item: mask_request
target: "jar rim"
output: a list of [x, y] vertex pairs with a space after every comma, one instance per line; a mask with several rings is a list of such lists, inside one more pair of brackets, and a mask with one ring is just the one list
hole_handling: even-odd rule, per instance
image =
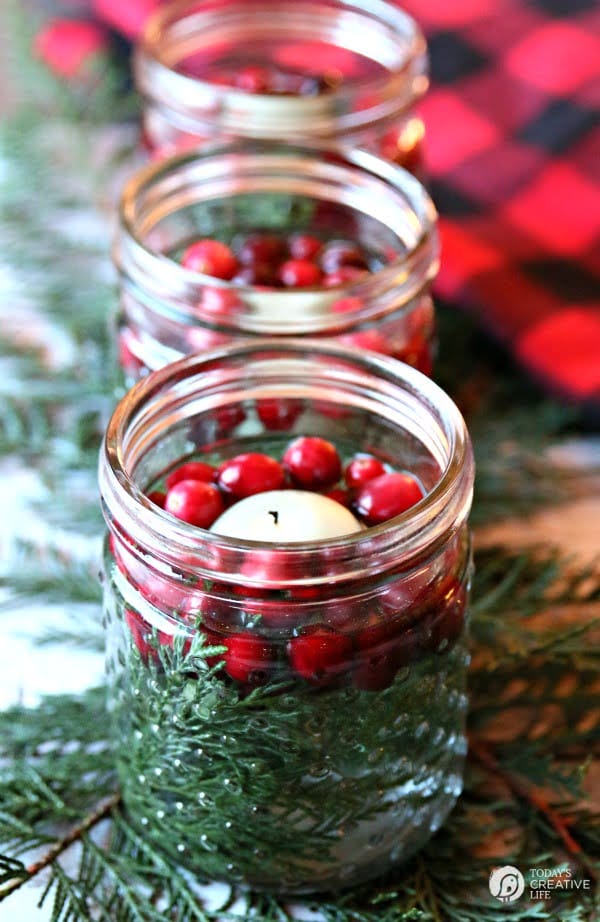
[[[237, 575], [234, 568], [240, 553], [249, 554], [267, 551], [282, 563], [305, 561], [298, 569], [302, 575], [289, 584], [312, 585], [345, 581], [370, 559], [383, 571], [415, 559], [459, 528], [468, 515], [474, 479], [471, 444], [463, 417], [451, 398], [430, 379], [406, 364], [373, 353], [362, 354], [333, 342], [261, 339], [250, 343], [236, 343], [203, 355], [190, 355], [152, 373], [135, 385], [119, 402], [108, 425], [101, 452], [99, 470], [100, 487], [107, 524], [137, 542], [153, 546], [156, 557], [175, 567], [192, 554], [198, 554], [193, 570], [205, 578], [223, 580]], [[131, 430], [156, 423], [153, 413], [164, 413], [168, 409], [164, 394], [182, 382], [202, 379], [204, 389], [207, 373], [230, 361], [250, 362], [253, 354], [278, 360], [294, 359], [308, 367], [317, 357], [330, 359], [346, 369], [347, 378], [338, 376], [335, 383], [346, 380], [348, 386], [369, 380], [375, 397], [381, 395], [381, 406], [403, 395], [414, 402], [420, 398], [419, 423], [425, 407], [438, 413], [446, 460], [438, 481], [417, 505], [383, 523], [340, 538], [277, 545], [269, 542], [232, 539], [180, 521], [152, 503], [134, 481], [126, 453]], [[312, 556], [326, 550], [340, 570], [315, 578], [305, 567]], [[277, 588], [277, 580], [266, 577], [253, 581], [262, 587]], [[172, 397], [179, 410], [185, 402], [180, 395]], [[291, 375], [289, 360], [278, 368]], [[218, 559], [220, 570], [209, 563]]]
[[[176, 0], [155, 10], [148, 20], [134, 54], [133, 66], [137, 86], [148, 99], [171, 112], [184, 131], [206, 128], [216, 117], [220, 133], [237, 132], [254, 137], [293, 136], [326, 136], [346, 131], [352, 132], [405, 113], [426, 91], [428, 86], [426, 41], [418, 23], [407, 13], [386, 0], [295, 0], [292, 12], [293, 22], [286, 22], [286, 38], [294, 27], [313, 32], [319, 19], [317, 12], [330, 13], [332, 21], [329, 25], [339, 44], [342, 27], [355, 29], [360, 53], [380, 64], [384, 39], [388, 42], [391, 55], [398, 59], [384, 71], [356, 82], [346, 82], [320, 96], [285, 96], [285, 111], [281, 105], [282, 97], [246, 93], [238, 89], [188, 75], [177, 69], [170, 43], [180, 41], [184, 23], [193, 20], [195, 32], [205, 43], [212, 28], [224, 30], [250, 24], [247, 4], [233, 1], [227, 5], [225, 18], [222, 4], [209, 0]], [[253, 3], [252, 16], [262, 13], [261, 31], [283, 28], [281, 4], [273, 0]], [[366, 38], [375, 27], [380, 33], [372, 44], [377, 47], [378, 55], [365, 55]], [[370, 105], [354, 106], [357, 88]], [[256, 119], [256, 99], [260, 100], [262, 119]], [[350, 27], [350, 16], [357, 20]], [[297, 122], [304, 124], [301, 133]]]
[[[320, 141], [288, 146], [276, 141], [246, 140], [220, 141], [150, 164], [138, 170], [124, 185], [119, 204], [119, 219], [112, 259], [123, 277], [149, 293], [160, 292], [151, 305], [152, 311], [184, 325], [209, 324], [229, 332], [265, 335], [338, 334], [360, 323], [383, 317], [417, 297], [430, 283], [438, 272], [439, 246], [436, 209], [426, 189], [410, 172], [362, 149], [342, 150]], [[332, 288], [319, 286], [293, 290], [261, 290], [254, 286], [233, 283], [192, 271], [149, 246], [139, 226], [146, 220], [144, 199], [151, 198], [160, 219], [177, 211], [182, 193], [196, 182], [195, 202], [201, 201], [201, 184], [213, 181], [216, 176], [230, 179], [238, 187], [231, 197], [246, 191], [239, 188], [241, 181], [252, 180], [253, 189], [258, 188], [259, 172], [272, 191], [288, 192], [290, 181], [321, 183], [323, 200], [326, 190], [344, 190], [345, 183], [365, 215], [379, 221], [394, 233], [406, 249], [395, 259], [364, 277]], [[241, 311], [228, 318], [202, 311], [202, 292], [205, 287], [233, 292], [251, 312]], [[319, 313], [301, 307], [317, 294], [324, 308], [340, 299], [356, 298], [356, 308], [336, 314], [324, 309]], [[387, 223], [374, 210], [384, 204]], [[166, 197], [171, 196], [176, 205], [167, 212]], [[413, 238], [409, 245], [403, 235], [408, 227]], [[321, 200], [313, 187], [312, 199]]]

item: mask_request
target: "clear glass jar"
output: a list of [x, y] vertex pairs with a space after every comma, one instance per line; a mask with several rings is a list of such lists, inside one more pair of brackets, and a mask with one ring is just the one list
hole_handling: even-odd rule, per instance
[[[415, 21], [395, 5], [379, 0], [295, 0], [292, 4], [273, 0], [185, 0], [162, 7], [151, 19], [133, 58], [136, 84], [145, 101], [143, 128], [146, 145], [159, 156], [169, 155], [214, 138], [254, 138], [296, 142], [324, 139], [350, 147], [361, 146], [415, 172], [421, 168], [424, 125], [413, 109], [428, 87], [426, 42]], [[275, 90], [266, 91], [260, 74], [264, 72], [275, 76]], [[294, 90], [296, 76], [302, 84]]]
[[[105, 560], [105, 614], [110, 697], [124, 803], [143, 833], [202, 878], [236, 881], [283, 892], [306, 892], [345, 887], [381, 873], [416, 851], [444, 821], [461, 790], [465, 740], [467, 654], [465, 620], [471, 568], [467, 522], [473, 486], [472, 450], [463, 419], [450, 399], [429, 379], [400, 362], [372, 355], [362, 357], [332, 343], [262, 341], [228, 347], [205, 357], [190, 356], [141, 380], [120, 402], [109, 425], [100, 462], [100, 489], [109, 532]], [[294, 434], [325, 435], [345, 457], [366, 450], [396, 468], [413, 471], [427, 491], [425, 499], [398, 517], [346, 537], [289, 544], [232, 539], [186, 524], [158, 508], [145, 494], [175, 466], [192, 458], [215, 463], [247, 450], [277, 455]], [[292, 660], [294, 643], [317, 630], [336, 640], [337, 660], [307, 678]], [[275, 400], [296, 406], [285, 432], [270, 430], [263, 409]], [[228, 657], [241, 635], [250, 645], [241, 675]]]
[[[359, 350], [367, 349], [401, 359], [427, 374], [431, 373], [434, 341], [434, 310], [429, 289], [438, 269], [437, 213], [423, 186], [408, 172], [360, 150], [341, 155], [326, 148], [294, 148], [266, 142], [233, 142], [178, 156], [146, 167], [133, 176], [123, 191], [113, 257], [120, 279], [119, 355], [129, 384], [146, 373], [194, 351], [199, 353], [243, 338], [302, 336], [334, 338]], [[255, 231], [284, 235], [299, 232], [326, 238], [345, 237], [363, 247], [382, 268], [340, 287], [269, 290], [223, 281], [185, 269], [177, 256], [194, 239], [213, 236], [228, 244], [238, 235]]]

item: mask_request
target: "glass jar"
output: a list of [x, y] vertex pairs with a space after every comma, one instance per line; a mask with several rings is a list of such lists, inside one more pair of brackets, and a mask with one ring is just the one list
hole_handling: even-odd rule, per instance
[[[358, 149], [341, 155], [326, 148], [295, 148], [274, 143], [244, 141], [212, 146], [151, 165], [136, 173], [123, 190], [113, 258], [120, 276], [119, 355], [129, 384], [146, 373], [192, 352], [202, 352], [243, 338], [302, 336], [334, 338], [359, 350], [367, 349], [400, 359], [428, 374], [432, 371], [434, 312], [429, 286], [437, 273], [439, 251], [436, 211], [426, 191], [410, 173]], [[324, 239], [348, 238], [368, 252], [378, 268], [357, 280], [332, 288], [320, 287], [283, 290], [236, 284], [197, 273], [180, 265], [179, 254], [196, 238], [215, 237], [228, 245], [239, 235], [256, 231], [275, 235], [312, 234]]]
[[[307, 892], [342, 888], [382, 873], [417, 850], [444, 821], [461, 790], [465, 740], [467, 654], [465, 620], [471, 567], [467, 523], [473, 484], [473, 460], [465, 423], [453, 403], [432, 381], [411, 368], [384, 357], [359, 355], [335, 344], [263, 340], [181, 360], [139, 382], [120, 402], [108, 427], [100, 464], [100, 488], [109, 535], [105, 555], [105, 616], [110, 697], [123, 799], [133, 820], [151, 840], [202, 878], [227, 880], [283, 892]], [[327, 437], [345, 458], [365, 450], [395, 468], [412, 471], [426, 490], [425, 498], [402, 515], [345, 537], [286, 544], [224, 537], [182, 522], [155, 505], [147, 495], [175, 467], [191, 458], [215, 463], [252, 450], [278, 456], [289, 439], [298, 434]], [[336, 653], [310, 674], [297, 665], [298, 640], [326, 636], [325, 648]], [[264, 409], [277, 400], [295, 408], [284, 432], [271, 428]]]
[[297, 142], [320, 138], [351, 147], [360, 146], [416, 172], [422, 165], [423, 124], [413, 109], [428, 87], [426, 41], [414, 20], [393, 4], [377, 0], [300, 0], [285, 4], [275, 0], [185, 0], [164, 6], [152, 16], [134, 56], [135, 81], [145, 103], [143, 126], [145, 142], [158, 156], [169, 155], [211, 139], [245, 137]]

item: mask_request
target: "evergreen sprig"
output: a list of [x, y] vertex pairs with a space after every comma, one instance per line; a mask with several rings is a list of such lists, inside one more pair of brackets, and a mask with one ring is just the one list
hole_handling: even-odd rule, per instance
[[[597, 724], [588, 719], [600, 713], [600, 692], [591, 693], [599, 662], [592, 662], [588, 646], [596, 628], [586, 613], [594, 610], [600, 587], [600, 573], [573, 573], [573, 585], [587, 585], [580, 607], [584, 629], [576, 632], [552, 625], [538, 636], [532, 629], [528, 648], [518, 645], [514, 657], [489, 656], [489, 611], [482, 605], [487, 598], [509, 621], [497, 627], [497, 640], [553, 609], [553, 576], [562, 569], [557, 558], [485, 552], [479, 566], [475, 596], [473, 667], [471, 673], [470, 751], [464, 792], [448, 824], [415, 859], [384, 881], [317, 904], [326, 922], [399, 922], [412, 919], [458, 922], [500, 922], [506, 911], [486, 894], [485, 881], [492, 865], [513, 863], [521, 867], [553, 866], [566, 860], [580, 876], [591, 875], [600, 844], [600, 822], [582, 803], [585, 765], [598, 743]], [[210, 922], [229, 917], [228, 912], [212, 907], [186, 874], [164, 856], [166, 828], [160, 842], [140, 833], [121, 808], [103, 689], [93, 689], [81, 697], [47, 698], [37, 709], [13, 709], [0, 715], [0, 763], [10, 767], [0, 782], [0, 839], [11, 844], [2, 860], [3, 886], [13, 889], [43, 866], [51, 871], [46, 898], [54, 899], [54, 918], [66, 922], [98, 918], [121, 922], [161, 919]], [[554, 900], [551, 908], [524, 902], [511, 909], [511, 918], [519, 920], [546, 918], [591, 921], [594, 917], [593, 895], [565, 893]], [[247, 916], [265, 922], [289, 918], [289, 904], [274, 897], [245, 893]], [[495, 731], [518, 709], [532, 709], [532, 722], [516, 737], [497, 739]], [[524, 577], [527, 611], [519, 616], [511, 576]], [[74, 865], [62, 866], [58, 859], [76, 841], [79, 849]], [[543, 650], [543, 673], [531, 670], [531, 651]], [[21, 855], [36, 846], [42, 855], [28, 865], [18, 863]], [[535, 732], [536, 724], [550, 705], [553, 715], [542, 733]], [[564, 682], [575, 675], [580, 688], [564, 693]], [[108, 816], [112, 821], [100, 840], [97, 831]], [[229, 755], [236, 758], [236, 742], [232, 742]], [[484, 845], [497, 851], [480, 855]], [[575, 667], [583, 661], [588, 664], [583, 672]], [[566, 590], [562, 586], [554, 597], [560, 599]], [[252, 699], [240, 705], [252, 709]], [[498, 566], [488, 565], [493, 555]]]

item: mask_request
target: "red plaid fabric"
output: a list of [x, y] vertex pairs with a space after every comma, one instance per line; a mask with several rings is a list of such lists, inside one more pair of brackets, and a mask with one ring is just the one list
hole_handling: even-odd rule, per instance
[[594, 0], [405, 0], [399, 4], [421, 23], [429, 39], [433, 85], [421, 108], [427, 127], [430, 187], [441, 214], [442, 264], [437, 293], [453, 305], [470, 309], [509, 348], [529, 371], [556, 395], [600, 405], [600, 127], [596, 116], [600, 96], [600, 5]]

